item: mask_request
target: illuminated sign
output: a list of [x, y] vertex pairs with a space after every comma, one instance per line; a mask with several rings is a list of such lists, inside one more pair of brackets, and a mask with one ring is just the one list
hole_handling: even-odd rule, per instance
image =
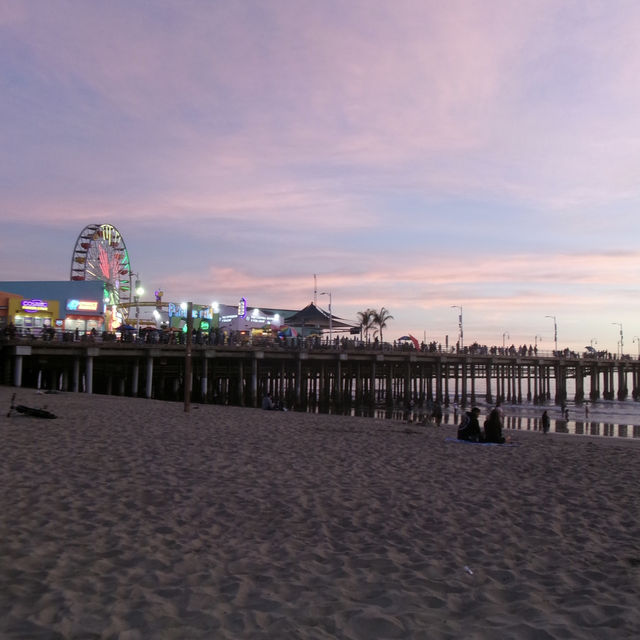
[[73, 299], [67, 301], [66, 309], [70, 311], [98, 311], [98, 301], [85, 301]]
[[247, 310], [247, 302], [246, 298], [242, 297], [239, 302], [238, 307], [237, 316], [243, 318], [246, 316]]
[[[168, 303], [168, 315], [170, 318], [174, 317], [183, 318], [187, 318], [187, 310], [186, 303], [184, 308], [180, 305], [173, 303]], [[192, 312], [192, 318], [207, 318], [211, 319], [211, 311], [210, 307], [199, 305], [193, 305]]]
[[48, 311], [48, 302], [38, 299], [33, 299], [29, 300], [21, 300], [21, 309], [26, 312], [33, 313], [43, 311]]

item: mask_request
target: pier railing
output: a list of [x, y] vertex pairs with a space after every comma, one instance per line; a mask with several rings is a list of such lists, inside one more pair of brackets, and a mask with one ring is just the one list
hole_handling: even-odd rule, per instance
[[[337, 338], [331, 342], [327, 339], [311, 338], [290, 338], [277, 340], [261, 338], [250, 341], [235, 339], [227, 339], [223, 341], [213, 341], [206, 338], [199, 338], [194, 334], [192, 340], [192, 345], [207, 348], [278, 352], [283, 351], [325, 352], [346, 353], [351, 352], [360, 353], [364, 352], [381, 353], [455, 356], [463, 358], [469, 356], [536, 358], [573, 360], [640, 361], [640, 354], [613, 354], [607, 351], [577, 351], [565, 349], [555, 351], [521, 347], [474, 346], [458, 349], [437, 344], [433, 347], [428, 345], [418, 349], [405, 343], [377, 343], [346, 338]], [[0, 335], [0, 345], [39, 345], [43, 343], [52, 346], [62, 343], [67, 346], [75, 344], [83, 346], [92, 345], [99, 346], [104, 345], [113, 348], [128, 349], [144, 347], [156, 347], [185, 346], [185, 335], [180, 333], [170, 334], [171, 338], [149, 333], [144, 337], [132, 335], [118, 337], [114, 334], [92, 336], [88, 333], [80, 336], [67, 332], [54, 334], [50, 336], [17, 335], [12, 338]]]

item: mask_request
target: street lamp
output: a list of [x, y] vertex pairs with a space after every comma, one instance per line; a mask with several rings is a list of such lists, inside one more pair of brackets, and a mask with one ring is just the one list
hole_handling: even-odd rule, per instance
[[456, 305], [451, 305], [451, 308], [459, 309], [459, 318], [458, 316], [459, 327], [460, 349], [462, 350], [464, 345], [463, 344], [463, 310], [462, 306]]
[[619, 339], [620, 353], [620, 357], [622, 357], [623, 353], [623, 332], [622, 323], [614, 322], [610, 324], [614, 325], [619, 326], [620, 340]]
[[130, 276], [135, 276], [134, 300], [136, 307], [136, 338], [140, 337], [139, 336], [139, 329], [140, 325], [139, 320], [139, 302], [140, 296], [144, 295], [144, 290], [140, 281], [138, 273], [130, 272]]
[[510, 339], [510, 336], [508, 332], [504, 332], [502, 338], [503, 336], [503, 350], [506, 348], [505, 339]]
[[[186, 305], [186, 326], [187, 330], [186, 337], [185, 353], [184, 374], [184, 412], [190, 413], [192, 372], [192, 345], [193, 323], [193, 303], [189, 301]], [[181, 307], [185, 304], [182, 302]]]
[[640, 360], [640, 337], [636, 336], [633, 338], [633, 342], [636, 342], [638, 345], [638, 360]]
[[330, 292], [321, 292], [320, 295], [328, 295], [329, 297], [329, 324], [330, 338], [330, 342], [331, 346], [333, 344], [332, 335], [332, 293]]
[[534, 347], [537, 353], [537, 347], [538, 339], [541, 343], [542, 341], [542, 337], [537, 335], [535, 335], [534, 338]]
[[555, 349], [556, 355], [558, 350], [557, 341], [557, 323], [556, 316], [554, 315], [547, 315], [544, 317], [553, 319], [554, 325], [554, 341]]

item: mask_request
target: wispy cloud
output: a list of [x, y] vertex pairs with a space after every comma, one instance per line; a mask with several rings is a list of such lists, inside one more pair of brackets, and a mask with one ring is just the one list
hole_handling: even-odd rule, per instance
[[[8, 221], [0, 240], [2, 273], [26, 277], [20, 256], [30, 253], [29, 273], [65, 275], [75, 235], [89, 222], [111, 222], [124, 234], [136, 266], [176, 298], [252, 296], [259, 304], [295, 308], [311, 300], [314, 272], [333, 293], [342, 316], [371, 305], [391, 307], [399, 334], [426, 324], [447, 331], [454, 304], [468, 308], [470, 330], [491, 335], [506, 323], [512, 335], [537, 333], [541, 310], [564, 315], [564, 324], [592, 333], [597, 316], [626, 313], [625, 324], [638, 322], [633, 284], [638, 278], [640, 91], [638, 87], [640, 8], [634, 3], [563, 3], [541, 0], [483, 2], [288, 0], [215, 4], [204, 0], [90, 3], [73, 0], [52, 0], [44, 4], [5, 3], [0, 10], [3, 38], [0, 44], [0, 207]], [[39, 234], [41, 251], [30, 250]]]

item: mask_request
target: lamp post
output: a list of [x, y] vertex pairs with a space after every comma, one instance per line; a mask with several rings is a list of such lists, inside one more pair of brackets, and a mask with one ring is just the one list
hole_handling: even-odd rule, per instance
[[542, 341], [542, 337], [537, 335], [535, 335], [534, 338], [534, 348], [537, 354], [537, 347], [538, 339], [541, 343]]
[[458, 319], [459, 327], [460, 349], [462, 350], [464, 345], [463, 342], [463, 310], [462, 306], [458, 305], [451, 305], [451, 308], [459, 309], [459, 314]]
[[134, 299], [136, 311], [136, 339], [140, 338], [139, 337], [139, 330], [140, 326], [139, 321], [139, 302], [140, 296], [144, 295], [144, 289], [140, 280], [138, 273], [130, 272], [130, 277], [135, 276]]
[[544, 317], [552, 319], [554, 323], [554, 348], [557, 355], [558, 348], [557, 343], [557, 323], [556, 316], [554, 315], [547, 315]]
[[640, 360], [640, 337], [636, 336], [633, 338], [633, 342], [636, 342], [638, 345], [638, 360]]
[[505, 350], [506, 346], [505, 342], [505, 338], [510, 340], [510, 336], [508, 332], [504, 332], [502, 336], [503, 338], [503, 351]]
[[614, 322], [610, 324], [614, 325], [619, 326], [620, 340], [619, 339], [620, 352], [619, 354], [621, 358], [623, 354], [623, 332], [622, 323]]
[[185, 355], [184, 378], [184, 412], [190, 412], [191, 394], [192, 360], [192, 340], [193, 318], [193, 303], [189, 301], [186, 305], [186, 325], [187, 329], [186, 336]]
[[333, 343], [332, 336], [332, 292], [321, 292], [320, 295], [328, 295], [329, 297], [329, 323], [330, 341], [330, 345], [334, 344]]

